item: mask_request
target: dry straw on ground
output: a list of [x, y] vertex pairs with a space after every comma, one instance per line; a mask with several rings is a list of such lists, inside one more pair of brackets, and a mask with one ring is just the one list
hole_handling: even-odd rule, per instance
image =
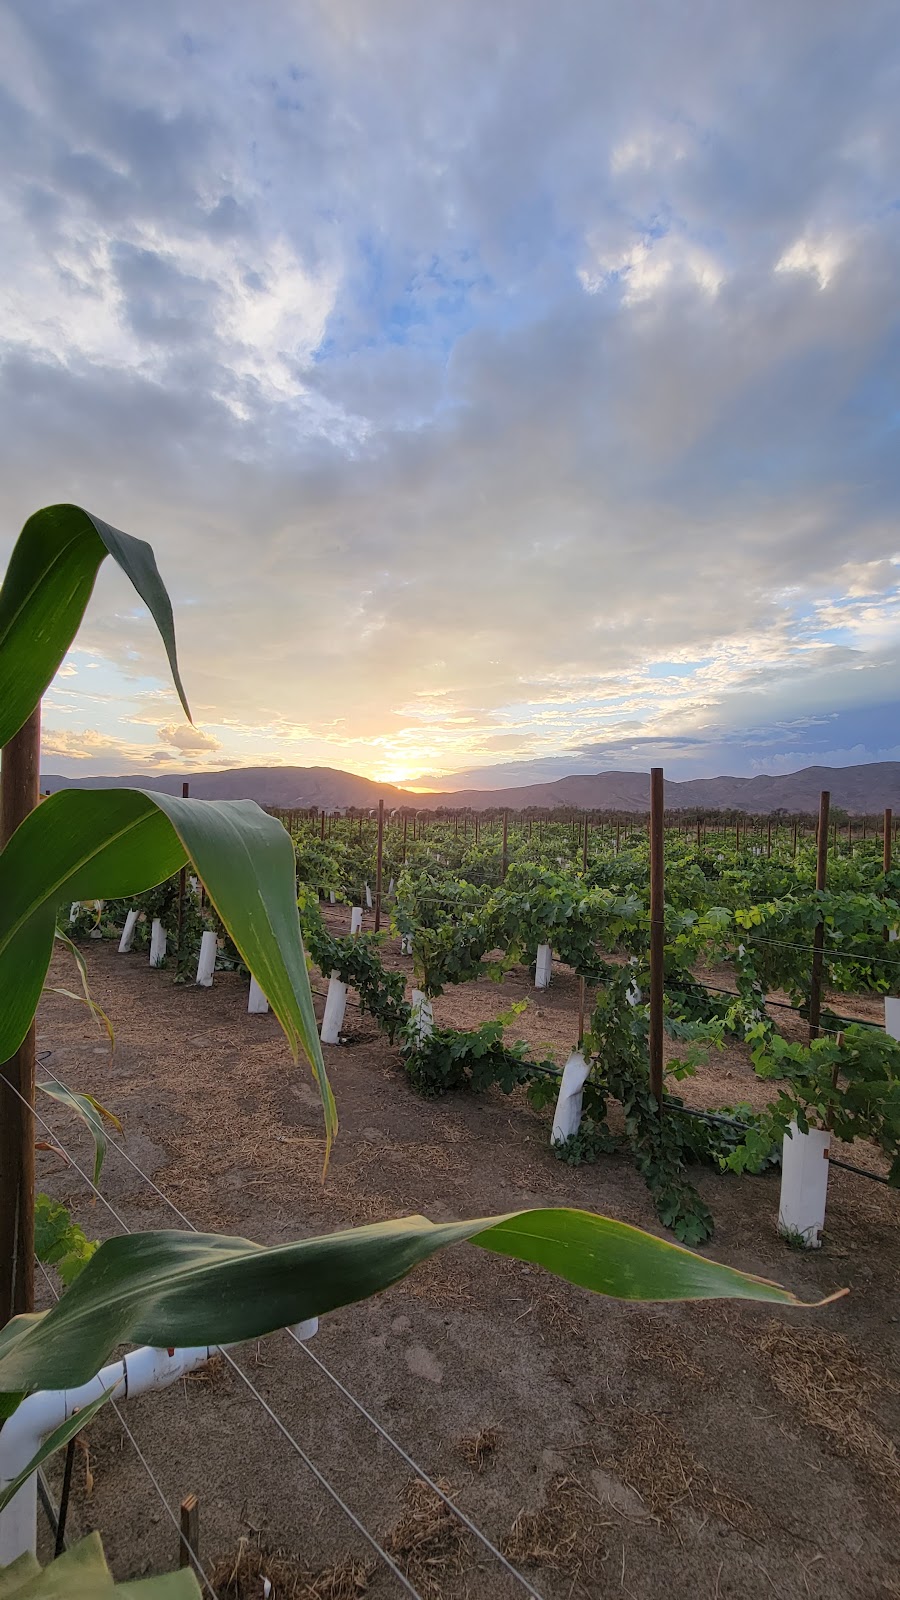
[[[464, 1546], [460, 1523], [442, 1499], [422, 1479], [414, 1478], [406, 1485], [405, 1496], [408, 1507], [384, 1540], [384, 1547], [422, 1595], [436, 1600], [443, 1594], [445, 1582], [460, 1573]], [[450, 1493], [449, 1484], [438, 1478], [437, 1483], [445, 1495]]]
[[750, 1504], [718, 1483], [691, 1453], [682, 1437], [658, 1415], [638, 1410], [622, 1404], [612, 1418], [619, 1446], [614, 1456], [596, 1462], [600, 1468], [614, 1474], [638, 1496], [651, 1514], [662, 1521], [668, 1520], [676, 1509], [687, 1504], [751, 1536], [759, 1532], [759, 1517]]
[[537, 1512], [519, 1512], [502, 1546], [503, 1552], [513, 1564], [522, 1568], [541, 1566], [565, 1574], [575, 1584], [595, 1580], [607, 1555], [603, 1530], [612, 1525], [596, 1496], [572, 1475], [560, 1474], [549, 1485], [542, 1505]]
[[894, 1497], [900, 1490], [900, 1460], [895, 1443], [874, 1424], [870, 1414], [872, 1402], [886, 1391], [897, 1392], [897, 1386], [891, 1379], [873, 1373], [860, 1359], [851, 1342], [840, 1334], [812, 1332], [786, 1324], [771, 1324], [757, 1334], [756, 1343], [764, 1357], [766, 1374], [779, 1394], [793, 1406], [803, 1420], [825, 1433], [830, 1449], [837, 1455], [851, 1457], [864, 1466]]
[[502, 1435], [501, 1430], [495, 1426], [489, 1426], [481, 1429], [478, 1433], [461, 1437], [456, 1442], [456, 1448], [468, 1466], [477, 1473], [481, 1473], [494, 1455], [499, 1445]]
[[[292, 1556], [264, 1551], [245, 1537], [241, 1539], [234, 1555], [221, 1560], [209, 1574], [210, 1585], [220, 1600], [263, 1600], [267, 1594], [269, 1600], [358, 1600], [367, 1593], [373, 1568], [348, 1557], [316, 1572], [305, 1570]], [[266, 1579], [271, 1588], [267, 1591]]]

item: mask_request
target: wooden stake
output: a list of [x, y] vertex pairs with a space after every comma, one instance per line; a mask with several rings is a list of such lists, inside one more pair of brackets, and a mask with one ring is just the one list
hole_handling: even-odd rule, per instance
[[[0, 1067], [0, 1283], [0, 1328], [14, 1315], [34, 1311], [34, 1133], [35, 1026], [33, 1021], [18, 1051]], [[0, 849], [5, 847], [13, 833], [39, 801], [40, 741], [41, 715], [40, 704], [3, 749], [0, 764]]]
[[583, 874], [587, 875], [588, 865], [589, 820], [587, 813], [584, 819], [583, 851], [582, 860], [582, 866]]
[[199, 1571], [199, 1503], [196, 1493], [190, 1493], [181, 1502], [180, 1517], [179, 1568], [193, 1567]]
[[650, 976], [649, 1053], [650, 1087], [661, 1113], [663, 1085], [663, 1002], [664, 946], [664, 858], [665, 846], [664, 823], [664, 775], [662, 767], [651, 770], [650, 815]]
[[891, 871], [892, 863], [892, 808], [886, 808], [884, 812], [883, 831], [883, 870], [885, 874]]
[[508, 812], [504, 811], [503, 816], [502, 843], [502, 878], [505, 879], [508, 869]]
[[[814, 931], [812, 968], [810, 990], [809, 1031], [808, 1037], [810, 1042], [819, 1036], [824, 942], [824, 920], [820, 914]], [[825, 890], [827, 878], [828, 835], [830, 791], [821, 791], [817, 837], [817, 854], [816, 887], [817, 893]]]
[[378, 807], [378, 821], [376, 863], [375, 903], [374, 908], [374, 931], [379, 932], [381, 921], [382, 870], [383, 856], [384, 820], [384, 800], [379, 798]]

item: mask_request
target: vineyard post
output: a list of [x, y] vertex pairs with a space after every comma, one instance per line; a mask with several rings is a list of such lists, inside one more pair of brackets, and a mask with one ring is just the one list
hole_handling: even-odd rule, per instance
[[884, 811], [883, 836], [883, 871], [886, 875], [891, 871], [892, 861], [892, 809], [887, 807]]
[[771, 817], [769, 817], [767, 825], [767, 856], [771, 858], [772, 850], [772, 824]]
[[323, 842], [325, 838], [326, 815], [324, 807], [321, 812], [320, 823], [320, 838]]
[[696, 825], [696, 846], [699, 852], [701, 846], [701, 819], [698, 817]]
[[795, 816], [793, 824], [793, 855], [796, 860], [798, 852], [798, 821]]
[[502, 879], [505, 880], [508, 869], [508, 812], [504, 809], [503, 818], [502, 843]]
[[382, 870], [383, 862], [384, 810], [384, 801], [382, 797], [378, 803], [378, 822], [376, 860], [375, 902], [374, 909], [374, 931], [379, 932], [381, 923]]
[[[184, 906], [186, 890], [186, 865], [180, 869], [179, 878], [177, 920], [177, 948], [179, 963], [182, 956], [182, 941]], [[189, 798], [189, 781], [182, 781], [182, 798]]]
[[[811, 975], [808, 1037], [810, 1042], [819, 1036], [823, 966], [824, 932], [824, 918], [820, 912], [814, 932], [812, 970]], [[830, 791], [821, 791], [817, 835], [816, 892], [820, 893], [825, 890], [827, 878], [828, 835]]]
[[583, 875], [587, 875], [588, 862], [589, 824], [589, 817], [586, 812], [584, 820], [583, 853], [582, 867], [583, 869]]
[[[34, 1311], [34, 1135], [35, 1025], [33, 1021], [18, 1051], [0, 1067], [0, 1080], [6, 1089], [0, 1122], [0, 1328], [14, 1315]], [[0, 761], [0, 849], [4, 848], [14, 831], [39, 802], [40, 742], [41, 715], [40, 703], [3, 749]]]
[[404, 812], [403, 820], [402, 841], [402, 859], [404, 864], [406, 863], [407, 851], [407, 837], [408, 817]]
[[651, 772], [650, 813], [650, 952], [649, 1059], [651, 1092], [655, 1096], [660, 1113], [662, 1109], [663, 1077], [663, 984], [664, 962], [664, 856], [665, 846], [664, 823], [664, 774], [662, 768], [652, 768]]

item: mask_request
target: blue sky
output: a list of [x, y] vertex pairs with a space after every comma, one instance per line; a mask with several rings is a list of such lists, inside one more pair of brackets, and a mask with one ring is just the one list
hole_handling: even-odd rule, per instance
[[414, 0], [121, 4], [9, 0], [0, 20], [3, 255], [0, 383], [4, 544], [39, 503], [71, 499], [153, 542], [175, 602], [181, 659], [198, 726], [183, 723], [151, 627], [117, 574], [102, 573], [81, 638], [45, 702], [44, 770], [83, 773], [254, 763], [325, 764], [421, 785], [512, 781], [663, 763], [673, 778], [900, 758], [900, 296], [900, 14], [894, 0], [763, 0], [707, 6], [648, 0], [626, 7], [571, 0], [461, 0], [426, 8]]

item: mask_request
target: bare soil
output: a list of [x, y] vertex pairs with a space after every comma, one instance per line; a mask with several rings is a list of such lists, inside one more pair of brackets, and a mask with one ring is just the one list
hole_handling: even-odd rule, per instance
[[[776, 1236], [778, 1175], [738, 1179], [701, 1171], [696, 1180], [718, 1223], [710, 1253], [816, 1300], [846, 1285], [851, 1295], [819, 1310], [779, 1312], [736, 1303], [635, 1307], [598, 1298], [525, 1266], [461, 1246], [375, 1300], [328, 1315], [310, 1348], [550, 1600], [613, 1595], [638, 1600], [753, 1600], [762, 1595], [837, 1600], [900, 1596], [895, 1557], [900, 1524], [898, 1276], [900, 1196], [855, 1174], [832, 1172], [826, 1242], [821, 1252], [795, 1253]], [[38, 1017], [43, 1070], [98, 1096], [124, 1120], [130, 1157], [199, 1228], [240, 1234], [265, 1243], [415, 1211], [437, 1220], [542, 1205], [581, 1205], [658, 1230], [644, 1184], [623, 1157], [571, 1170], [548, 1151], [549, 1114], [534, 1112], [520, 1093], [419, 1100], [406, 1083], [398, 1053], [359, 1010], [348, 1010], [348, 1042], [325, 1051], [342, 1125], [325, 1182], [318, 1096], [305, 1069], [293, 1063], [274, 1017], [246, 1014], [247, 980], [219, 974], [211, 991], [185, 985], [106, 944], [83, 947], [94, 993], [116, 1026], [113, 1058], [82, 1007], [48, 994]], [[221, 1360], [168, 1392], [129, 1401], [123, 1414], [170, 1507], [192, 1491], [200, 1497], [200, 1556], [222, 1600], [262, 1596], [267, 1574], [276, 1600], [376, 1600], [404, 1592], [232, 1370]], [[238, 1353], [241, 1366], [300, 1446], [424, 1596], [484, 1600], [523, 1592], [304, 1353], [281, 1334]], [[69, 1532], [100, 1528], [116, 1575], [135, 1576], [176, 1565], [178, 1536], [117, 1418], [109, 1409], [92, 1424], [76, 1467]], [[449, 991], [435, 1003], [437, 1020], [468, 1026], [525, 996], [518, 1033], [563, 1061], [577, 1033], [578, 980], [557, 966], [550, 991], [536, 995], [527, 971]], [[111, 1152], [101, 1187], [132, 1230], [180, 1225], [135, 1170]], [[684, 1091], [699, 1106], [766, 1098], [741, 1046], [718, 1053]], [[119, 1229], [74, 1171], [41, 1152], [40, 1184], [65, 1201], [92, 1237]], [[38, 1109], [86, 1171], [90, 1144], [72, 1115], [46, 1100]], [[878, 1151], [853, 1147], [852, 1161], [883, 1172]], [[412, 972], [389, 939], [389, 961]], [[879, 1015], [862, 999], [856, 1014]]]

